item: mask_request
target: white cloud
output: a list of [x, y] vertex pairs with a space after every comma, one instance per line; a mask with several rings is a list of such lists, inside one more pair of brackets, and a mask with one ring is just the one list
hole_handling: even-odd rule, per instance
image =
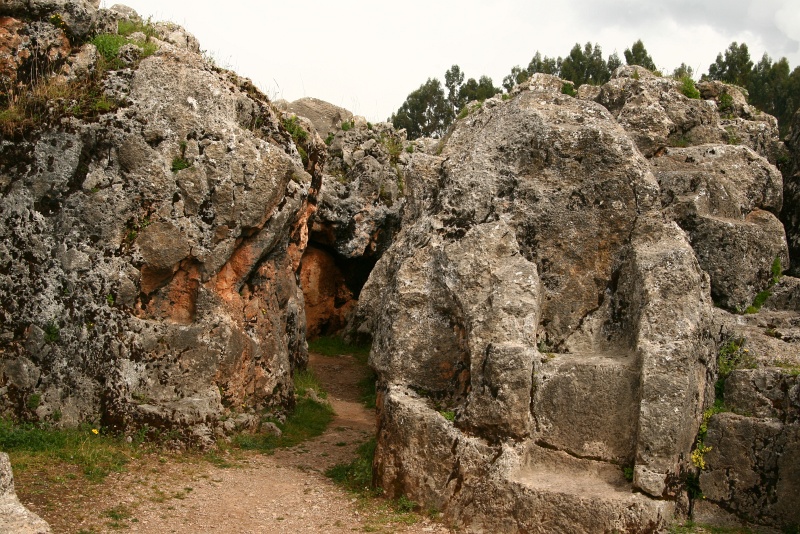
[[175, 21], [197, 36], [202, 46], [227, 66], [250, 78], [270, 96], [291, 100], [310, 95], [347, 108], [374, 121], [384, 120], [401, 105], [408, 93], [430, 77], [442, 77], [451, 64], [459, 64], [468, 77], [491, 76], [498, 86], [514, 64], [525, 66], [536, 51], [549, 56], [565, 56], [576, 42], [600, 43], [606, 56], [616, 50], [620, 54], [640, 37], [658, 66], [669, 70], [683, 62], [703, 72], [732, 41], [746, 42], [755, 61], [766, 51], [775, 59], [786, 55], [793, 67], [800, 63], [800, 0], [674, 0], [670, 3], [657, 0], [573, 0], [569, 2], [505, 0], [489, 4], [475, 0], [407, 0], [401, 4], [378, 3], [359, 0], [287, 2], [281, 1], [231, 0], [223, 4], [208, 0], [122, 0], [144, 16]]

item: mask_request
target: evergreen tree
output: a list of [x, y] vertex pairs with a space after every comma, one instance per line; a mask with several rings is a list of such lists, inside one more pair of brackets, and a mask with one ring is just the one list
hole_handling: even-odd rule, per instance
[[590, 42], [586, 42], [582, 50], [580, 44], [576, 43], [567, 57], [563, 59], [559, 58], [560, 68], [559, 74], [561, 78], [574, 82], [575, 87], [585, 84], [599, 85], [607, 82], [610, 78], [610, 73], [607, 62], [603, 60], [601, 47], [595, 43], [594, 47]]
[[621, 60], [615, 51], [609, 58], [607, 62], [607, 68], [609, 72], [609, 75], [613, 75], [617, 68], [619, 68], [622, 64]]
[[693, 77], [693, 68], [689, 66], [682, 62], [681, 65], [673, 70], [672, 77], [679, 80], [686, 77], [691, 78]]
[[641, 39], [634, 42], [631, 48], [624, 51], [624, 56], [628, 65], [636, 65], [641, 66], [651, 71], [656, 71], [657, 69], [655, 64], [652, 58], [647, 51]]
[[405, 128], [409, 139], [415, 139], [421, 137], [441, 137], [454, 120], [458, 112], [471, 100], [484, 100], [493, 96], [503, 90], [494, 86], [491, 77], [481, 76], [478, 81], [470, 77], [465, 83], [463, 73], [458, 65], [454, 65], [445, 72], [445, 84], [444, 89], [439, 79], [430, 79], [416, 90], [409, 94], [405, 102], [389, 119], [396, 129]]
[[391, 116], [390, 120], [396, 129], [405, 128], [410, 139], [415, 139], [421, 137], [442, 137], [448, 126], [452, 121], [452, 112], [439, 79], [429, 79], [416, 90], [409, 94], [406, 100], [396, 113]]
[[717, 57], [715, 62], [709, 66], [708, 79], [722, 81], [726, 83], [733, 84], [743, 87], [747, 87], [749, 77], [753, 68], [753, 63], [750, 58], [748, 47], [744, 42], [740, 46], [734, 41], [725, 52], [724, 56], [720, 53]]

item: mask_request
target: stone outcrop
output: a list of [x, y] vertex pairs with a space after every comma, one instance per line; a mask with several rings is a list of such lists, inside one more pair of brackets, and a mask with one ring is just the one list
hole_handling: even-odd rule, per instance
[[[155, 54], [143, 59], [137, 51], [122, 69], [106, 71], [99, 83], [111, 110], [86, 117], [64, 116], [34, 126], [18, 138], [0, 143], [0, 410], [22, 417], [68, 424], [98, 419], [110, 427], [172, 428], [202, 445], [211, 443], [215, 433], [232, 430], [233, 421], [247, 429], [258, 424], [261, 412], [284, 409], [293, 403], [292, 369], [306, 364], [304, 304], [296, 276], [307, 239], [306, 227], [320, 183], [324, 144], [315, 136], [306, 137], [302, 162], [295, 142], [268, 101], [249, 81], [204, 62], [195, 39], [174, 24], [155, 24]], [[95, 10], [97, 18], [136, 17], [129, 9]], [[37, 18], [23, 23], [32, 26], [50, 23]]]
[[97, 1], [5, 1], [0, 8], [1, 77], [19, 88], [31, 83], [30, 66], [45, 60], [62, 83], [87, 83], [103, 97], [90, 112], [52, 104], [37, 124], [25, 123], [0, 139], [0, 405], [2, 413], [65, 425], [93, 419], [118, 428], [176, 429], [187, 439], [209, 445], [218, 434], [257, 427], [264, 415], [293, 405], [291, 372], [306, 364], [305, 336], [335, 333], [346, 325], [351, 337], [372, 337], [371, 363], [378, 375], [378, 445], [374, 463], [376, 482], [391, 496], [405, 495], [472, 532], [662, 532], [676, 517], [786, 529], [799, 526], [800, 443], [800, 279], [782, 275], [797, 247], [797, 124], [783, 149], [774, 119], [750, 107], [739, 89], [716, 82], [698, 84], [701, 100], [684, 96], [679, 82], [626, 65], [602, 88], [580, 87], [576, 99], [561, 92], [565, 81], [539, 73], [507, 95], [473, 105], [442, 140], [407, 140], [404, 133], [309, 98], [276, 109], [250, 82], [203, 61], [195, 38], [175, 24], [151, 25], [153, 55], [135, 38], [123, 46], [113, 69], [105, 72], [88, 37], [138, 15], [128, 8], [98, 9]]
[[[655, 532], [690, 511], [710, 521], [733, 518], [782, 528], [793, 524], [791, 487], [800, 481], [793, 470], [796, 391], [790, 372], [762, 358], [750, 376], [740, 367], [729, 376], [724, 394], [734, 408], [756, 402], [759, 417], [770, 419], [754, 435], [779, 436], [761, 461], [730, 462], [756, 443], [745, 430], [727, 433], [741, 416], [702, 414], [715, 400], [718, 349], [742, 320], [712, 305], [744, 310], [768, 287], [773, 294], [760, 314], [744, 316], [777, 323], [790, 353], [796, 315], [767, 310], [800, 299], [788, 278], [773, 287], [775, 259], [788, 266], [787, 240], [778, 217], [783, 205], [783, 180], [773, 164], [780, 147], [774, 120], [750, 108], [736, 88], [716, 83], [701, 87], [705, 101], [683, 96], [678, 82], [625, 66], [604, 86], [573, 98], [561, 93], [563, 80], [540, 74], [513, 90], [511, 100], [489, 99], [454, 126], [435, 152], [413, 154], [407, 167], [401, 229], [365, 284], [351, 327], [374, 338], [370, 361], [379, 376], [379, 432], [375, 463], [377, 482], [391, 495], [406, 494], [474, 532]], [[752, 498], [768, 488], [750, 473], [762, 473], [775, 455], [788, 458], [773, 469], [778, 485], [767, 501]], [[705, 455], [706, 470], [698, 470], [698, 434], [718, 453]], [[707, 499], [700, 504], [691, 483], [697, 473]], [[774, 341], [762, 328], [752, 346]], [[734, 127], [740, 144], [732, 144], [730, 127]]]
[[0, 532], [19, 534], [50, 534], [51, 530], [48, 524], [37, 515], [30, 511], [20, 503], [15, 492], [13, 474], [7, 453], [0, 452]]
[[777, 257], [783, 266], [789, 266], [789, 255], [783, 226], [778, 218], [783, 202], [783, 182], [780, 172], [764, 158], [745, 146], [705, 144], [686, 148], [666, 148], [659, 157], [652, 158], [650, 162], [661, 189], [662, 206], [671, 218], [677, 221], [688, 234], [701, 266], [711, 277], [712, 296], [717, 305], [730, 309], [744, 311], [771, 281], [771, 265]]
[[277, 103], [282, 110], [291, 113], [307, 118], [313, 125], [314, 128], [320, 136], [325, 137], [340, 130], [343, 122], [352, 122], [354, 117], [351, 112], [345, 109], [315, 98], [310, 97], [306, 97], [290, 102], [281, 101]]
[[[347, 324], [365, 282], [376, 262], [391, 243], [401, 224], [401, 217], [405, 204], [405, 176], [412, 162], [416, 144], [407, 141], [404, 131], [398, 132], [388, 123], [371, 124], [361, 117], [355, 117], [342, 128], [340, 123], [327, 139], [329, 143], [317, 208], [309, 221], [309, 242], [315, 246], [303, 259], [302, 264], [328, 264], [333, 268], [320, 270], [314, 265], [303, 271], [319, 273], [303, 279], [303, 287], [306, 300], [314, 303], [311, 309], [306, 307], [310, 337], [338, 332]], [[342, 113], [335, 111], [321, 119], [325, 124], [336, 122]]]
[[[376, 463], [380, 483], [392, 494], [403, 492], [437, 506], [475, 530], [538, 528], [524, 514], [591, 532], [625, 528], [632, 533], [657, 530], [669, 519], [695, 435], [707, 390], [706, 369], [711, 352], [708, 283], [682, 230], [662, 216], [658, 182], [634, 143], [603, 106], [561, 94], [562, 81], [538, 74], [507, 103], [495, 98], [457, 124], [445, 142], [439, 160], [439, 180], [433, 184], [428, 173], [408, 174], [409, 210], [420, 215], [406, 225], [378, 263], [362, 293], [360, 317], [372, 318], [360, 326], [374, 335], [371, 363], [381, 379], [380, 430]], [[567, 519], [557, 509], [589, 499], [576, 484], [556, 490], [547, 479], [583, 471], [596, 502], [581, 520]], [[436, 433], [434, 426], [450, 425], [453, 445], [437, 444], [431, 454], [422, 449], [434, 446], [421, 437]], [[481, 493], [480, 518], [465, 505]], [[630, 467], [634, 482], [626, 482], [621, 465]], [[633, 487], [656, 499], [631, 494]], [[438, 412], [453, 414], [450, 424]]]

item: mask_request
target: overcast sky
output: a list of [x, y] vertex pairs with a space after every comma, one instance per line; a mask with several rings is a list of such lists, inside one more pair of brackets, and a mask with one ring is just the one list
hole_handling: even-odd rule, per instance
[[[176, 22], [194, 34], [219, 64], [253, 80], [270, 98], [293, 100], [306, 96], [324, 99], [376, 122], [384, 120], [428, 77], [443, 79], [445, 70], [457, 63], [468, 78], [489, 75], [498, 87], [513, 65], [526, 66], [537, 50], [548, 56], [566, 56], [576, 42], [600, 44], [605, 57], [616, 51], [622, 59], [624, 50], [640, 37], [658, 67], [668, 73], [683, 61], [699, 72], [706, 72], [710, 63], [734, 41], [747, 43], [754, 62], [766, 51], [774, 60], [786, 56], [792, 69], [800, 64], [800, 0], [546, 0], [501, 0], [489, 3], [470, 0], [407, 0], [387, 3], [361, 0], [317, 1], [227, 0], [122, 0], [144, 17]], [[115, 0], [104, 0], [102, 6], [109, 7]]]

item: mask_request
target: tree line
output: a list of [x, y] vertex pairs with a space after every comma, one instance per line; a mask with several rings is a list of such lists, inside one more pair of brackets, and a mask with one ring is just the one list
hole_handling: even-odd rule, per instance
[[[623, 63], [616, 52], [604, 59], [601, 46], [588, 42], [582, 46], [577, 42], [567, 56], [555, 58], [541, 55], [537, 50], [527, 67], [514, 66], [502, 82], [502, 87], [496, 87], [490, 77], [483, 75], [478, 80], [467, 78], [457, 64], [446, 71], [443, 84], [437, 78], [430, 78], [408, 96], [404, 103], [389, 119], [396, 128], [405, 128], [409, 138], [442, 136], [468, 102], [475, 100], [481, 101], [503, 92], [509, 93], [516, 84], [522, 83], [536, 73], [551, 74], [572, 82], [577, 87], [584, 84], [601, 85], [609, 81], [613, 72]], [[791, 70], [786, 57], [775, 62], [765, 53], [757, 64], [751, 60], [747, 44], [734, 42], [709, 66], [708, 73], [701, 76], [701, 80], [717, 80], [736, 85], [746, 90], [749, 104], [778, 118], [781, 135], [786, 135], [795, 111], [800, 107], [800, 67]], [[624, 51], [625, 64], [639, 65], [660, 75], [653, 60], [640, 39]], [[683, 63], [670, 74], [677, 79], [693, 78], [693, 68]]]

